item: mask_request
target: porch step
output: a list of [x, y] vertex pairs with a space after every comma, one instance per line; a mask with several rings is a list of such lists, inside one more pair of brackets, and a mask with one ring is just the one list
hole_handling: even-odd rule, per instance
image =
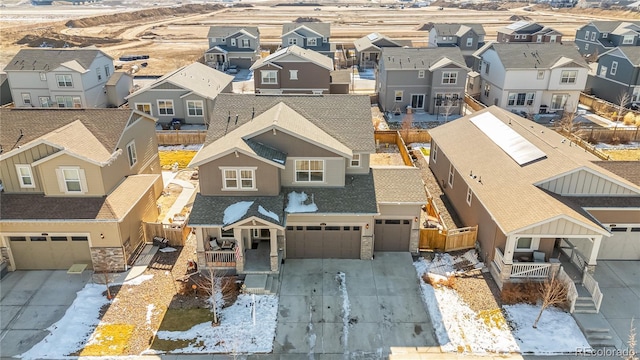
[[277, 294], [279, 289], [280, 282], [277, 274], [268, 275], [264, 274], [247, 274], [245, 278], [244, 285], [244, 292], [252, 294]]
[[611, 329], [610, 325], [606, 320], [602, 314], [596, 313], [574, 313], [573, 316], [592, 348], [620, 348], [622, 345], [622, 341]]

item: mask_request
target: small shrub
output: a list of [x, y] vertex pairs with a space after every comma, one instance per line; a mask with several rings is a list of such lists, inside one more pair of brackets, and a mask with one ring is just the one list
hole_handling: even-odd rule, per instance
[[501, 294], [501, 299], [504, 304], [511, 305], [519, 303], [525, 303], [533, 305], [536, 305], [540, 299], [540, 293], [541, 283], [529, 281], [524, 282], [514, 283], [506, 283], [503, 287]]
[[640, 114], [638, 115], [636, 115], [635, 118], [635, 124], [636, 126], [640, 126]]
[[618, 136], [613, 136], [611, 139], [610, 144], [613, 145], [619, 145], [621, 142], [621, 138]]
[[623, 119], [623, 124], [627, 125], [631, 125], [635, 123], [636, 119], [635, 115], [632, 113], [630, 112], [626, 114]]

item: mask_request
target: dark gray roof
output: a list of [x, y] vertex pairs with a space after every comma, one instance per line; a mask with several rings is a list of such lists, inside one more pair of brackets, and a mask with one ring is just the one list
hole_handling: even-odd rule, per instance
[[426, 203], [427, 199], [424, 183], [422, 179], [420, 169], [412, 167], [380, 167], [371, 169], [373, 174], [377, 201], [381, 203]]
[[627, 207], [636, 208], [640, 207], [640, 197], [606, 196], [568, 196], [563, 198], [564, 202], [567, 203], [571, 202], [581, 207], [586, 208], [629, 208]]
[[473, 29], [476, 34], [481, 35], [485, 35], [486, 33], [482, 24], [468, 23], [445, 23], [443, 24], [434, 24], [432, 29], [436, 29], [438, 35], [454, 35], [459, 36], [458, 32], [463, 25], [472, 29]]
[[616, 48], [619, 49], [627, 57], [634, 66], [640, 66], [640, 46], [623, 46]]
[[[253, 203], [245, 214], [239, 221], [254, 216], [274, 224], [284, 226], [285, 219], [284, 208], [284, 198], [282, 193], [277, 196], [248, 196], [244, 197], [238, 196], [204, 196], [198, 193], [195, 198], [192, 210], [188, 221], [190, 226], [217, 225], [231, 225], [229, 224], [223, 224], [224, 212], [229, 206], [242, 201], [248, 201]], [[275, 213], [278, 217], [278, 221], [258, 211], [260, 205], [266, 210]]]
[[63, 63], [75, 60], [85, 69], [89, 69], [91, 64], [100, 53], [105, 56], [109, 56], [97, 49], [44, 49], [36, 48], [34, 49], [21, 49], [13, 58], [4, 69], [5, 71], [10, 70], [45, 71], [51, 71], [58, 67]]
[[302, 26], [304, 26], [320, 34], [324, 37], [330, 38], [330, 23], [318, 22], [303, 22], [299, 23], [287, 23], [283, 24], [282, 35], [288, 33]]
[[123, 109], [73, 109], [15, 108], [9, 109], [0, 109], [0, 144], [6, 153], [15, 146], [20, 146], [32, 141], [77, 120], [81, 121], [88, 130], [95, 135], [108, 151], [113, 152], [131, 114], [131, 110]]
[[316, 205], [318, 209], [315, 213], [352, 214], [375, 214], [378, 212], [377, 207], [376, 194], [374, 184], [373, 174], [371, 173], [364, 175], [347, 175], [345, 178], [345, 187], [283, 187], [281, 191], [284, 195], [285, 199], [285, 209], [288, 204], [288, 194], [292, 192], [305, 193]]
[[618, 28], [622, 23], [630, 23], [638, 25], [640, 25], [640, 21], [592, 21], [591, 23], [586, 25], [592, 25], [596, 27], [600, 32], [612, 32]]
[[435, 47], [433, 48], [383, 48], [382, 51], [380, 61], [384, 63], [384, 69], [427, 69], [439, 61], [446, 58], [459, 64], [466, 67], [464, 58], [459, 48], [455, 47]]
[[42, 194], [10, 194], [0, 193], [0, 220], [66, 220], [117, 219], [105, 197], [47, 197]]
[[[593, 163], [623, 178], [639, 186], [640, 186], [640, 161], [593, 161]], [[640, 50], [640, 47], [637, 49]]]
[[555, 43], [494, 43], [488, 48], [493, 48], [498, 55], [502, 63], [506, 69], [523, 68], [523, 69], [544, 68], [548, 68], [554, 65], [562, 56], [571, 59], [576, 63], [581, 65], [587, 68], [587, 63], [574, 45], [564, 45]]
[[250, 26], [249, 27], [229, 26], [210, 26], [208, 34], [208, 38], [224, 38], [234, 34], [241, 30], [244, 30], [256, 37], [259, 36], [259, 31], [258, 27], [254, 27]]
[[[369, 97], [360, 95], [287, 96], [280, 96], [245, 94], [218, 94], [212, 113], [213, 115], [205, 142], [205, 146], [219, 139], [253, 118], [272, 108], [281, 102], [288, 106], [295, 111], [349, 148], [354, 150], [375, 152], [375, 147], [370, 110], [371, 106]], [[228, 125], [229, 113], [232, 118]], [[235, 120], [236, 114], [239, 118], [236, 124]]]
[[287, 154], [278, 150], [268, 146], [262, 143], [248, 139], [244, 140], [251, 149], [258, 155], [270, 161], [274, 161], [280, 164], [284, 164], [286, 160]]

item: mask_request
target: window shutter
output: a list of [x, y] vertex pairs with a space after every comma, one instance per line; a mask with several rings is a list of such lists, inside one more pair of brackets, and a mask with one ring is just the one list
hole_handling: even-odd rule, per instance
[[88, 190], [88, 188], [86, 180], [85, 171], [82, 169], [78, 169], [80, 180], [82, 193], [86, 193]]
[[66, 191], [66, 185], [64, 179], [63, 172], [62, 174], [62, 169], [56, 169], [55, 168], [58, 181], [59, 189], [61, 193], [65, 193]]

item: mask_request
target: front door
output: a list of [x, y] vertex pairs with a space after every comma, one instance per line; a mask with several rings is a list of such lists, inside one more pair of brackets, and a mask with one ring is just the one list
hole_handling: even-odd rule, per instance
[[411, 105], [412, 109], [423, 109], [424, 107], [424, 103], [425, 95], [423, 94], [413, 94], [411, 97]]

